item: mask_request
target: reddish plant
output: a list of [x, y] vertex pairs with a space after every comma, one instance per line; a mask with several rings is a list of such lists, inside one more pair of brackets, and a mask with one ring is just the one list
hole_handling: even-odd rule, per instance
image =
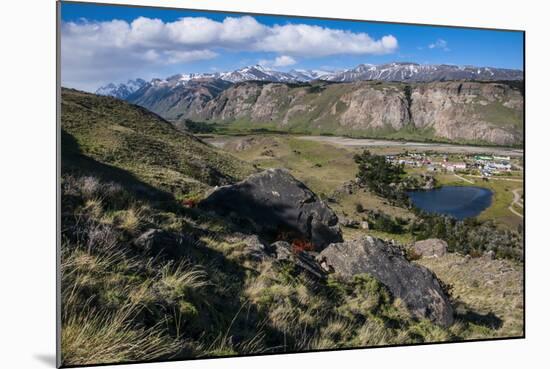
[[300, 252], [309, 251], [313, 251], [314, 249], [314, 245], [310, 242], [306, 240], [300, 239], [296, 239], [292, 241], [292, 252], [296, 254], [299, 254]]
[[182, 203], [184, 206], [192, 208], [196, 207], [197, 203], [197, 201], [193, 199], [185, 199], [187, 200], [183, 200]]

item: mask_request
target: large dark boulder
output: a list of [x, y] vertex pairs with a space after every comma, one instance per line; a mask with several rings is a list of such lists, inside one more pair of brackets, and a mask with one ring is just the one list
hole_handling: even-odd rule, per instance
[[447, 327], [453, 323], [453, 309], [449, 299], [435, 275], [426, 268], [412, 263], [405, 259], [400, 249], [375, 238], [367, 237], [356, 240], [332, 244], [320, 253], [319, 257], [324, 259], [335, 272], [345, 277], [350, 277], [357, 274], [368, 273], [385, 285], [395, 298], [400, 298], [405, 304], [412, 315], [417, 318], [426, 318], [440, 325]]
[[220, 215], [229, 217], [235, 222], [268, 239], [301, 239], [311, 242], [319, 251], [331, 243], [343, 241], [341, 231], [338, 225], [338, 217], [317, 195], [286, 171], [281, 169], [270, 169], [259, 173], [252, 175], [242, 182], [217, 188], [204, 200], [199, 204], [201, 208], [212, 211]]

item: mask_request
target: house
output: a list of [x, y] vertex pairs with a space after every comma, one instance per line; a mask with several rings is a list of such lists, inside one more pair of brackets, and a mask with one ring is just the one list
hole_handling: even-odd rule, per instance
[[449, 171], [465, 170], [466, 168], [466, 163], [458, 162], [444, 162], [446, 163], [442, 163], [442, 167]]

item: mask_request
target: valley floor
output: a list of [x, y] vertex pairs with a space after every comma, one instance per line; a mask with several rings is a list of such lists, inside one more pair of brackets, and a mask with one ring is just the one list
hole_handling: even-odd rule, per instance
[[[317, 194], [330, 195], [345, 183], [354, 180], [356, 175], [356, 165], [353, 160], [353, 156], [365, 149], [380, 155], [394, 155], [405, 152], [421, 154], [426, 152], [458, 156], [465, 155], [480, 154], [508, 156], [522, 161], [524, 151], [520, 149], [431, 143], [406, 142], [372, 139], [359, 139], [330, 136], [255, 135], [239, 136], [217, 136], [207, 135], [202, 138], [213, 145], [261, 168], [281, 167], [287, 169], [297, 178], [305, 183]], [[487, 220], [492, 219], [505, 228], [516, 229], [523, 221], [523, 208], [514, 201], [514, 191], [522, 194], [523, 174], [518, 177], [494, 177], [487, 182], [480, 176], [438, 172], [433, 174], [440, 185], [468, 185], [488, 188], [494, 192], [493, 204], [480, 215], [480, 219]], [[364, 203], [365, 208], [380, 210], [393, 216], [408, 217], [413, 216], [407, 210], [388, 205], [385, 200], [368, 193], [355, 193], [345, 197], [339, 203], [330, 205], [345, 215], [354, 212], [353, 206], [358, 202]], [[409, 173], [426, 174], [426, 169], [407, 169]]]

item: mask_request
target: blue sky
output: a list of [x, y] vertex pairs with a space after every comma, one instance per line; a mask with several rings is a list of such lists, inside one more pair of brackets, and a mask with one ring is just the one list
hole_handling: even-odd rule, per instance
[[122, 82], [132, 78], [162, 78], [178, 73], [227, 71], [258, 63], [277, 70], [304, 69], [347, 69], [362, 63], [378, 64], [396, 61], [416, 62], [422, 64], [440, 64], [471, 65], [523, 69], [523, 36], [522, 32], [482, 30], [460, 28], [314, 19], [280, 16], [265, 16], [136, 7], [109, 6], [90, 4], [62, 3], [61, 10], [62, 85], [91, 91], [108, 82]]

